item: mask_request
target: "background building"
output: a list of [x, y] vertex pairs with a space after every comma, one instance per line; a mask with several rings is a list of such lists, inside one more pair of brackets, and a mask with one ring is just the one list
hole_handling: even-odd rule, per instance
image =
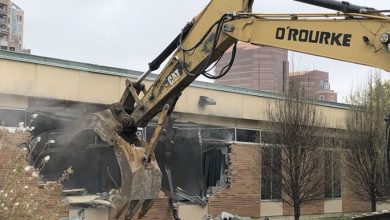
[[[215, 81], [216, 83], [238, 87], [266, 91], [279, 93], [283, 93], [288, 87], [290, 80], [294, 79], [299, 81], [295, 85], [303, 88], [311, 98], [332, 102], [337, 102], [337, 93], [330, 89], [329, 78], [329, 73], [317, 70], [296, 72], [289, 73], [288, 50], [269, 47], [262, 47], [240, 42], [237, 46], [237, 51], [234, 64], [227, 75]], [[231, 47], [225, 54], [217, 65], [215, 70], [218, 74], [223, 67], [229, 63], [232, 53]]]
[[[260, 47], [258, 46], [240, 42], [237, 46], [237, 51], [234, 64], [228, 74], [222, 78], [215, 81], [217, 83], [239, 87], [281, 93], [283, 93], [286, 80], [288, 80], [288, 50], [268, 47]], [[216, 73], [220, 72], [222, 68], [228, 64], [232, 53], [231, 47], [225, 54], [217, 65], [216, 68]]]
[[14, 3], [8, 0], [0, 0], [0, 50], [7, 50], [16, 52], [29, 53], [31, 51], [23, 49], [23, 33], [24, 15], [24, 11]]
[[294, 72], [290, 73], [289, 77], [290, 81], [294, 80], [295, 82], [292, 84], [301, 87], [306, 91], [311, 98], [332, 102], [337, 102], [337, 93], [333, 90], [330, 89], [329, 77], [329, 73], [327, 72], [316, 70], [308, 71]]

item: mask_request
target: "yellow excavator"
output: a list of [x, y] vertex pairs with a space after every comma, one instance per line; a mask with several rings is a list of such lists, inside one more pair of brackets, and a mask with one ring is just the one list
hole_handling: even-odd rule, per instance
[[[162, 175], [155, 158], [154, 151], [157, 140], [167, 123], [167, 118], [174, 109], [175, 105], [183, 90], [200, 75], [213, 79], [221, 78], [228, 72], [234, 61], [237, 41], [241, 41], [257, 45], [275, 47], [374, 67], [390, 71], [390, 19], [388, 11], [354, 5], [346, 2], [340, 2], [333, 0], [295, 0], [339, 11], [334, 13], [280, 14], [265, 14], [252, 12], [253, 0], [212, 0], [203, 10], [185, 26], [179, 34], [157, 58], [149, 64], [149, 69], [135, 82], [127, 81], [125, 90], [119, 102], [112, 105], [109, 109], [86, 116], [72, 125], [72, 132], [68, 136], [70, 140], [80, 138], [80, 132], [91, 131], [99, 137], [101, 142], [114, 149], [120, 170], [120, 180], [117, 184], [117, 189], [110, 191], [109, 199], [115, 208], [114, 219], [124, 215], [126, 219], [131, 219], [137, 212], [141, 218], [150, 209], [160, 190]], [[208, 71], [222, 56], [229, 47], [233, 47], [231, 60], [221, 72], [212, 74]], [[157, 116], [157, 124], [153, 134], [147, 142], [136, 136], [137, 127], [144, 127]], [[157, 70], [162, 62], [169, 57], [170, 59], [149, 88], [145, 88], [143, 81], [151, 72]]]

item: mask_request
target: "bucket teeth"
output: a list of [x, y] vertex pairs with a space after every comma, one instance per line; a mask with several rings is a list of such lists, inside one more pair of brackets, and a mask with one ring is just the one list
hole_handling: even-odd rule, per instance
[[139, 219], [143, 217], [144, 217], [147, 212], [152, 206], [155, 200], [145, 200], [142, 206], [142, 208], [140, 212], [139, 213], [138, 217]]
[[141, 207], [142, 205], [143, 200], [134, 200], [130, 202], [126, 215], [125, 214], [125, 219], [127, 220], [131, 220], [132, 218]]

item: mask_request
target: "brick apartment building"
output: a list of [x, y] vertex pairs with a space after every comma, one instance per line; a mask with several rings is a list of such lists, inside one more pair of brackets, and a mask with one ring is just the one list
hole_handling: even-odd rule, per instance
[[294, 80], [293, 84], [300, 87], [304, 89], [311, 98], [332, 102], [337, 102], [337, 93], [333, 90], [330, 89], [329, 77], [329, 73], [327, 72], [316, 70], [308, 71], [294, 72], [290, 73], [289, 77], [290, 81]]
[[[234, 64], [227, 75], [215, 81], [216, 83], [238, 87], [279, 93], [283, 93], [285, 84], [288, 79], [288, 50], [269, 47], [261, 47], [245, 43], [239, 42], [237, 46], [236, 56]], [[217, 73], [221, 71], [221, 69], [229, 63], [232, 52], [231, 47], [221, 59], [221, 60], [217, 65], [215, 70]]]
[[0, 0], [0, 49], [3, 50], [26, 53], [30, 53], [30, 50], [23, 49], [23, 40], [24, 18], [24, 11], [18, 6], [10, 0]]

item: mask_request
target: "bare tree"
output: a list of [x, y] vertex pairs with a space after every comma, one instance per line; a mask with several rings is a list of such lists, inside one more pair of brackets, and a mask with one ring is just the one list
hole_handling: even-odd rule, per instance
[[[320, 133], [325, 121], [305, 91], [300, 86], [294, 86], [297, 82], [290, 81], [289, 92], [285, 95], [285, 99], [278, 101], [275, 105], [271, 106], [267, 109], [268, 116], [271, 123], [271, 138], [273, 147], [281, 149], [281, 153], [274, 155], [274, 161], [279, 160], [280, 167], [273, 165], [272, 173], [275, 175], [279, 173], [281, 181], [281, 186], [283, 193], [283, 201], [294, 208], [294, 216], [296, 220], [299, 220], [301, 213], [301, 206], [308, 203], [324, 198], [324, 185], [323, 160], [324, 162]], [[279, 168], [279, 171], [274, 168]]]
[[365, 89], [358, 91], [351, 95], [350, 100], [351, 107], [346, 118], [346, 133], [345, 146], [347, 149], [345, 152], [345, 164], [348, 184], [355, 193], [362, 199], [369, 199], [371, 202], [371, 210], [376, 211], [376, 202], [383, 197], [384, 186], [385, 160], [384, 154], [385, 132], [385, 124], [384, 119], [386, 116], [386, 100], [388, 96], [385, 88], [379, 77], [370, 79]]

